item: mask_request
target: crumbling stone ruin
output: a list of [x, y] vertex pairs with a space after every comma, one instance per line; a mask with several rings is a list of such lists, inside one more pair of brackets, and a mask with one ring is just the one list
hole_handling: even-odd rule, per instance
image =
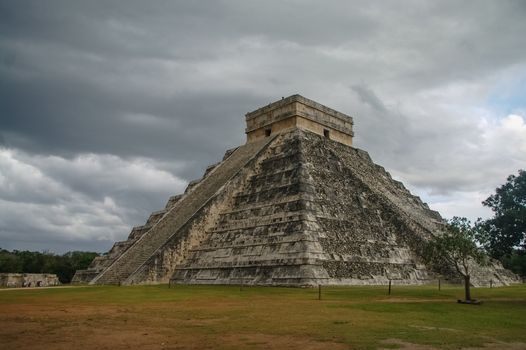
[[[184, 193], [170, 198], [165, 209], [152, 213], [144, 226], [134, 227], [126, 241], [116, 243], [108, 253], [95, 259], [87, 270], [77, 271], [73, 283], [108, 284], [137, 284], [160, 283], [191, 284], [248, 284], [289, 286], [386, 284], [391, 280], [399, 284], [423, 284], [434, 278], [434, 273], [425, 266], [420, 256], [423, 243], [442, 229], [444, 222], [438, 212], [432, 210], [397, 181], [382, 167], [373, 163], [367, 152], [352, 147], [353, 121], [351, 117], [298, 95], [293, 95], [246, 114], [247, 144], [226, 152], [222, 161], [207, 168], [202, 178], [191, 182]], [[472, 281], [473, 285], [483, 285], [492, 280], [494, 285], [503, 285], [514, 282], [514, 276], [497, 264], [487, 267], [476, 267]]]
[[60, 285], [58, 277], [54, 274], [12, 273], [0, 273], [0, 287], [44, 287]]

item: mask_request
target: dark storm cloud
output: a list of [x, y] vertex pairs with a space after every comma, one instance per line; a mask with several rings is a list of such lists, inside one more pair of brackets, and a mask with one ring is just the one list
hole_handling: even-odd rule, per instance
[[[20, 139], [14, 138], [10, 140], [10, 145], [39, 153], [48, 153], [69, 155], [81, 152], [110, 153], [125, 156], [143, 156], [162, 159], [179, 159], [186, 162], [192, 162], [198, 159], [209, 162], [219, 159], [222, 155], [218, 150], [237, 145], [243, 141], [243, 111], [258, 105], [254, 98], [246, 95], [242, 103], [231, 96], [214, 95], [186, 96], [176, 96], [168, 98], [145, 97], [133, 94], [122, 96], [117, 93], [106, 93], [79, 80], [68, 86], [58, 79], [44, 79], [39, 81], [33, 80], [27, 84], [9, 80], [0, 85], [3, 105], [3, 129], [7, 139], [10, 134], [19, 135]], [[196, 176], [196, 169], [192, 174]]]
[[[107, 249], [113, 240], [124, 238], [131, 225], [143, 223], [149, 212], [160, 208], [168, 196], [184, 189], [184, 182], [201, 176], [205, 166], [221, 159], [225, 150], [244, 143], [244, 113], [296, 92], [354, 116], [357, 146], [368, 150], [376, 161], [418, 191], [450, 197], [436, 205], [462, 210], [466, 203], [478, 205], [481, 192], [487, 191], [526, 160], [524, 115], [495, 115], [485, 103], [494, 86], [506, 86], [507, 81], [526, 75], [526, 47], [522, 33], [526, 32], [526, 4], [522, 1], [406, 1], [396, 2], [374, 1], [149, 1], [0, 1], [0, 245], [46, 247], [86, 247], [88, 241], [100, 250]], [[28, 221], [25, 212], [33, 213]], [[519, 111], [526, 107], [512, 106]]]
[[[80, 152], [112, 153], [125, 156], [134, 155], [163, 158], [178, 156], [189, 162], [196, 159], [206, 163], [219, 159], [222, 154], [212, 151], [240, 144], [243, 139], [243, 113], [258, 106], [260, 99], [239, 91], [234, 94], [220, 91], [196, 94], [183, 91], [160, 96], [141, 84], [141, 77], [151, 72], [136, 72], [162, 62], [155, 61], [167, 58], [175, 62], [192, 58], [182, 58], [176, 53], [190, 51], [195, 39], [179, 41], [177, 37], [188, 37], [189, 25], [198, 28], [200, 24], [192, 22], [198, 12], [216, 18], [218, 11], [211, 11], [208, 6], [196, 6], [168, 9], [174, 18], [168, 17], [162, 9], [146, 7], [140, 3], [120, 7], [66, 2], [54, 5], [37, 2], [3, 4], [0, 30], [5, 40], [2, 48], [6, 52], [1, 72], [0, 91], [3, 137], [8, 139], [13, 146], [44, 153], [74, 154]], [[154, 57], [154, 62], [130, 64], [125, 61]], [[213, 31], [202, 29], [202, 39], [207, 39]], [[174, 76], [168, 89], [179, 84]], [[199, 49], [196, 55], [203, 59], [207, 57]], [[200, 170], [194, 169], [187, 175], [196, 176]], [[134, 21], [133, 26], [129, 28], [126, 22]], [[169, 34], [171, 38], [167, 43], [164, 37]], [[131, 81], [137, 73], [137, 81]], [[195, 143], [196, 138], [203, 141]]]

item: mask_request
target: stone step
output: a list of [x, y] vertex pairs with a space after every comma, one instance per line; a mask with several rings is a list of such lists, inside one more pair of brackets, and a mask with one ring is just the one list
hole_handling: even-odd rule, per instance
[[203, 180], [201, 179], [196, 179], [191, 181], [190, 181], [186, 188], [184, 193], [186, 194], [188, 193]]
[[203, 178], [207, 177], [212, 171], [214, 169], [221, 163], [219, 162], [211, 165], [210, 165], [207, 167], [203, 176]]
[[170, 209], [183, 197], [183, 194], [179, 194], [177, 195], [171, 196], [168, 201], [166, 205], [165, 209], [169, 210]]
[[167, 209], [163, 209], [161, 210], [156, 211], [152, 213], [151, 213], [147, 221], [147, 225], [151, 225], [152, 226], [157, 223], [168, 210]]
[[146, 224], [146, 225], [137, 226], [133, 227], [131, 232], [128, 237], [128, 240], [130, 240], [134, 241], [138, 239], [152, 227], [152, 225], [150, 225]]

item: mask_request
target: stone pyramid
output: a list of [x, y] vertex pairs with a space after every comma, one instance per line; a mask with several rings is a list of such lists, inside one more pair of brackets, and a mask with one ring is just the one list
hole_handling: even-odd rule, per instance
[[[423, 243], [444, 227], [441, 216], [412, 194], [379, 165], [374, 164], [366, 152], [352, 147], [353, 118], [298, 95], [293, 95], [247, 114], [247, 144], [226, 152], [222, 161], [207, 168], [202, 179], [190, 182], [184, 194], [170, 197], [165, 209], [153, 213], [144, 226], [134, 227], [126, 241], [116, 243], [108, 253], [95, 259], [87, 270], [77, 271], [73, 282], [97, 284], [136, 284], [159, 283], [204, 284], [245, 284], [295, 286], [326, 284], [358, 285], [363, 284], [386, 284], [390, 279], [399, 284], [420, 284], [428, 282], [436, 276], [422, 262], [420, 254]], [[488, 267], [476, 267], [472, 281], [473, 285], [486, 285], [491, 279], [494, 285], [514, 283], [514, 276], [496, 263]]]

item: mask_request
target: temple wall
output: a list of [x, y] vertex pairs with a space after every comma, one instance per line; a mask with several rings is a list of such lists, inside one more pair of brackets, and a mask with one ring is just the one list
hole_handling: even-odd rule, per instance
[[247, 134], [247, 143], [251, 143], [264, 138], [267, 137], [266, 132], [267, 129], [271, 129], [271, 135], [289, 130], [296, 127], [297, 125], [296, 117], [292, 117], [287, 119], [276, 122], [268, 127], [262, 128], [257, 129]]
[[60, 285], [60, 282], [55, 274], [42, 274], [20, 273], [0, 273], [0, 287], [43, 287]]
[[313, 132], [319, 135], [324, 136], [324, 130], [328, 129], [330, 133], [329, 136], [330, 139], [352, 147], [352, 135], [346, 134], [334, 129], [330, 129], [323, 125], [305, 118], [297, 117], [296, 122], [297, 127], [306, 130]]
[[268, 105], [257, 110], [246, 114], [246, 124], [247, 144], [269, 136], [268, 131], [271, 130], [271, 134], [281, 133], [294, 128], [299, 128], [311, 131], [320, 135], [324, 136], [324, 131], [329, 131], [329, 139], [351, 146], [352, 144], [353, 130], [352, 132], [353, 121], [351, 117], [298, 95], [294, 95]]

